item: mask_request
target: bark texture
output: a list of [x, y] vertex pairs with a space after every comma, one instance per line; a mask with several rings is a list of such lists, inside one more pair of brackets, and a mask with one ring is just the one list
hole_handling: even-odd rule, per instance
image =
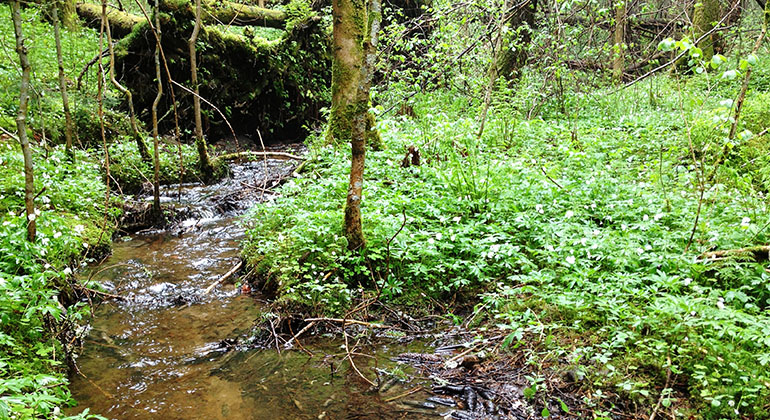
[[531, 40], [532, 32], [535, 26], [535, 15], [537, 10], [538, 0], [531, 0], [513, 10], [509, 10], [504, 18], [509, 28], [508, 35], [502, 40], [502, 47], [496, 59], [498, 75], [509, 80], [516, 80], [520, 75], [521, 69], [527, 64], [528, 56], [528, 51]]
[[22, 22], [20, 10], [20, 4], [18, 0], [10, 1], [16, 41], [16, 48], [22, 71], [20, 87], [20, 98], [16, 121], [19, 141], [21, 145], [24, 161], [25, 187], [25, 206], [28, 223], [27, 228], [27, 240], [34, 242], [36, 235], [35, 207], [34, 200], [35, 194], [33, 165], [31, 147], [28, 139], [26, 121], [28, 109], [31, 67], [29, 61], [27, 48], [24, 44], [25, 40], [22, 29]]
[[[713, 28], [716, 23], [721, 19], [721, 10], [719, 0], [698, 0], [695, 5], [692, 22], [693, 24], [694, 35], [693, 39], [698, 39]], [[716, 48], [719, 48], [720, 38], [720, 33], [716, 31], [701, 41], [697, 46], [703, 51], [703, 58], [706, 62], [710, 61], [714, 54]]]
[[622, 0], [616, 7], [614, 37], [613, 79], [617, 83], [622, 83], [625, 66], [625, 38], [626, 16], [626, 3]]
[[372, 126], [369, 113], [370, 90], [381, 18], [381, 0], [369, 0], [367, 4], [361, 0], [334, 0], [332, 4], [333, 10], [333, 43], [334, 53], [332, 75], [332, 110], [329, 126], [329, 134], [337, 141], [350, 140], [352, 152], [349, 184], [344, 213], [344, 226], [349, 250], [360, 249], [366, 245], [362, 227], [361, 207], [367, 138]]

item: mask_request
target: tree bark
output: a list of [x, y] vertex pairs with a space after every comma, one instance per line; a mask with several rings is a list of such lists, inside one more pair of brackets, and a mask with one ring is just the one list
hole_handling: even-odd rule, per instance
[[515, 10], [508, 10], [509, 16], [506, 16], [507, 25], [511, 30], [503, 43], [503, 47], [499, 53], [496, 62], [498, 75], [509, 80], [516, 80], [520, 75], [521, 69], [526, 65], [528, 58], [528, 49], [531, 42], [532, 32], [535, 26], [535, 14], [537, 10], [537, 0], [531, 0], [525, 4], [520, 6]]
[[349, 184], [344, 213], [344, 226], [349, 249], [354, 250], [366, 246], [362, 227], [361, 208], [365, 162], [366, 140], [372, 125], [368, 113], [370, 97], [370, 90], [381, 18], [381, 0], [369, 0], [368, 5], [361, 8], [360, 0], [333, 0], [333, 36], [332, 111], [329, 124], [329, 135], [337, 141], [350, 140], [352, 152]]
[[[693, 20], [694, 39], [698, 39], [713, 28], [716, 22], [721, 19], [721, 10], [719, 0], [697, 0], [693, 14]], [[715, 48], [718, 44], [720, 40], [720, 33], [714, 32], [696, 45], [701, 49], [703, 55], [702, 59], [709, 63], [715, 52]]]
[[78, 25], [78, 17], [76, 7], [76, 0], [59, 0], [56, 8], [61, 24], [67, 29], [71, 31], [76, 30]]
[[29, 98], [29, 88], [31, 68], [27, 53], [27, 48], [24, 44], [25, 40], [22, 30], [22, 23], [19, 0], [14, 0], [10, 2], [14, 27], [16, 43], [16, 49], [22, 70], [19, 107], [16, 120], [19, 141], [21, 146], [24, 159], [25, 187], [25, 206], [28, 223], [27, 228], [27, 239], [34, 243], [36, 235], [36, 219], [34, 199], [35, 195], [34, 174], [31, 147], [28, 139], [26, 122]]
[[[135, 25], [142, 22], [143, 18], [132, 14], [115, 9], [111, 7], [107, 7], [106, 15], [111, 29], [111, 34], [119, 38], [128, 35], [133, 29]], [[102, 12], [102, 8], [99, 4], [85, 3], [78, 3], [76, 6], [77, 13], [83, 20], [86, 25], [97, 30], [101, 28]]]
[[161, 0], [160, 7], [162, 11], [189, 18], [195, 18], [197, 9], [204, 8], [206, 13], [202, 17], [203, 23], [210, 24], [222, 23], [239, 26], [259, 26], [283, 29], [287, 18], [286, 13], [282, 11], [247, 5], [225, 0], [206, 0], [202, 3], [195, 1], [195, 5], [189, 0]]
[[202, 128], [201, 107], [197, 69], [197, 62], [196, 43], [201, 27], [201, 17], [202, 9], [201, 0], [195, 0], [195, 24], [191, 36], [188, 41], [191, 76], [191, 83], [194, 90], [193, 100], [194, 108], [196, 145], [199, 156], [199, 162], [204, 178], [209, 179], [213, 177], [213, 170]]
[[625, 0], [620, 0], [620, 3], [616, 5], [614, 36], [613, 77], [614, 81], [619, 84], [623, 82], [623, 76], [625, 69], [625, 37], [626, 15], [626, 7]]
[[155, 18], [156, 45], [154, 54], [156, 81], [157, 79], [157, 95], [151, 106], [152, 122], [152, 129], [154, 150], [153, 153], [154, 173], [153, 186], [153, 217], [156, 222], [160, 221], [162, 216], [159, 187], [159, 169], [160, 165], [159, 158], [159, 141], [158, 118], [158, 106], [163, 94], [163, 88], [160, 58], [160, 53], [162, 32], [160, 24], [160, 20], [158, 4], [158, 0], [155, 0], [154, 14]]
[[109, 76], [112, 84], [117, 89], [126, 97], [128, 103], [130, 124], [135, 142], [142, 160], [146, 162], [151, 162], [151, 158], [149, 152], [140, 132], [137, 124], [133, 100], [133, 96], [130, 90], [124, 87], [117, 79], [115, 75], [115, 56], [110, 26], [107, 16], [107, 9], [106, 0], [102, 0], [102, 17], [104, 24], [107, 41], [108, 50], [110, 58], [109, 69]]
[[72, 146], [73, 148], [74, 125], [69, 105], [67, 88], [63, 62], [63, 55], [61, 41], [59, 12], [57, 7], [52, 7], [52, 18], [54, 29], [54, 34], [56, 47], [58, 71], [58, 80], [65, 118], [65, 147], [66, 153], [71, 159], [73, 156]]

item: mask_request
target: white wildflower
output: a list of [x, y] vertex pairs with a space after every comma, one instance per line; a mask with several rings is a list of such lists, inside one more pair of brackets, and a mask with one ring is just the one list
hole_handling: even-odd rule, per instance
[[722, 308], [723, 310], [725, 306], [724, 304], [724, 300], [721, 296], [717, 301], [716, 306], [721, 310]]
[[565, 213], [565, 217], [568, 219], [574, 216], [574, 212], [571, 210], [569, 210]]
[[683, 280], [683, 282], [684, 286], [688, 286], [692, 282], [692, 278], [688, 277]]
[[72, 271], [70, 267], [66, 267], [63, 271], [64, 274], [67, 275], [71, 275], [72, 273]]
[[435, 242], [436, 241], [432, 238], [429, 238], [427, 242], [430, 244], [434, 244]]
[[456, 239], [456, 234], [455, 236], [454, 234], [450, 236], [450, 241], [453, 241], [453, 243]]
[[643, 221], [648, 221], [649, 219], [649, 217], [646, 213], [643, 217]]
[[576, 263], [576, 258], [572, 255], [569, 256], [567, 256], [565, 260], [567, 264], [571, 265]]
[[436, 240], [442, 240], [443, 236], [441, 232], [437, 233], [435, 237], [436, 237]]
[[52, 238], [57, 239], [62, 236], [62, 233], [57, 231], [55, 231]]
[[456, 222], [460, 222], [461, 221], [461, 217], [459, 216], [457, 216], [453, 218], [452, 221]]
[[500, 249], [501, 245], [497, 244], [494, 244], [490, 246], [490, 251], [494, 253], [497, 253]]
[[27, 218], [30, 222], [35, 220], [36, 219], [36, 215], [34, 214], [29, 214], [27, 217]]
[[655, 214], [654, 217], [653, 217], [655, 221], [658, 221], [663, 218], [664, 214], [662, 213], [659, 213]]
[[[86, 228], [82, 225], [75, 225], [73, 229], [74, 232], [79, 235], [82, 235], [85, 229]], [[283, 239], [279, 237], [279, 240]]]
[[741, 222], [741, 227], [744, 228], [748, 228], [750, 224], [751, 220], [749, 217], [743, 217], [742, 221]]
[[542, 214], [544, 213], [544, 209], [542, 204], [536, 204], [535, 208], [538, 213]]

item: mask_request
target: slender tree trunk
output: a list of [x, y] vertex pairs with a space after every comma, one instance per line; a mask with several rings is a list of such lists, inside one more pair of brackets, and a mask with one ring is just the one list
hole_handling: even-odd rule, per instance
[[622, 83], [625, 69], [624, 53], [625, 43], [626, 9], [625, 0], [620, 0], [619, 4], [616, 5], [614, 36], [614, 47], [613, 70], [613, 78], [616, 83]]
[[20, 87], [20, 101], [16, 119], [19, 141], [21, 145], [24, 159], [25, 187], [25, 205], [28, 223], [27, 226], [27, 236], [28, 240], [34, 242], [36, 235], [36, 219], [34, 199], [35, 196], [34, 173], [31, 148], [27, 134], [27, 130], [26, 121], [28, 109], [30, 76], [31, 68], [27, 53], [27, 48], [24, 44], [25, 41], [22, 30], [22, 22], [20, 8], [20, 1], [14, 0], [10, 2], [15, 33], [16, 43], [16, 51], [18, 55], [22, 70], [22, 75]]
[[159, 141], [158, 118], [158, 106], [163, 94], [163, 89], [160, 59], [161, 38], [162, 34], [160, 23], [158, 0], [155, 0], [154, 14], [155, 18], [155, 29], [157, 36], [154, 56], [157, 84], [157, 94], [151, 108], [152, 118], [152, 124], [153, 144], [154, 148], [153, 155], [154, 168], [153, 191], [153, 211], [155, 220], [160, 222], [162, 214], [160, 202], [159, 181]]
[[58, 77], [60, 92], [62, 99], [64, 115], [65, 115], [65, 148], [67, 154], [71, 159], [73, 156], [73, 140], [74, 126], [69, 104], [67, 88], [63, 62], [63, 55], [61, 41], [60, 21], [57, 7], [52, 7], [52, 17], [57, 55]]
[[348, 248], [352, 250], [364, 247], [365, 243], [362, 226], [361, 207], [367, 138], [372, 130], [368, 114], [370, 95], [370, 89], [381, 17], [381, 0], [369, 0], [367, 7], [361, 7], [357, 0], [333, 0], [333, 42], [334, 50], [332, 80], [332, 113], [329, 124], [329, 135], [337, 141], [350, 140], [352, 148], [350, 179], [344, 214], [345, 235], [348, 241]]
[[498, 72], [499, 56], [501, 52], [503, 33], [509, 6], [509, 0], [504, 0], [502, 5], [501, 12], [498, 24], [498, 31], [494, 42], [492, 54], [493, 54], [492, 60], [488, 70], [488, 84], [485, 92], [484, 105], [480, 119], [480, 128], [477, 136], [480, 138], [483, 134], [488, 113], [491, 101], [492, 93], [499, 74]]
[[115, 72], [115, 57], [113, 43], [109, 21], [107, 18], [107, 7], [106, 0], [102, 0], [102, 17], [103, 23], [107, 37], [107, 46], [110, 57], [109, 70], [110, 81], [128, 100], [130, 124], [137, 147], [142, 160], [146, 162], [151, 162], [150, 154], [139, 130], [136, 118], [133, 101], [133, 96], [130, 90], [126, 88], [116, 79]]
[[191, 80], [195, 94], [193, 96], [195, 123], [196, 146], [198, 151], [201, 170], [205, 178], [209, 179], [213, 177], [213, 169], [210, 158], [208, 154], [207, 145], [203, 132], [202, 126], [201, 107], [197, 69], [197, 63], [196, 44], [201, 26], [201, 0], [196, 0], [195, 7], [195, 22], [192, 34], [188, 41], [189, 54], [190, 58]]

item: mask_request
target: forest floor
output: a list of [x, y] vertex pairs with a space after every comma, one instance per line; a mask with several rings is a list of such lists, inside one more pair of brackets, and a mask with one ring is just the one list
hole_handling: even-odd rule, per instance
[[[449, 89], [414, 95], [401, 115], [379, 115], [377, 124], [387, 148], [368, 152], [362, 212], [368, 247], [360, 253], [349, 253], [340, 228], [347, 185], [349, 148], [324, 144], [322, 135], [310, 140], [310, 157], [300, 177], [283, 184], [278, 198], [249, 212], [245, 222], [249, 229], [244, 254], [261, 287], [276, 292], [283, 310], [356, 318], [352, 308], [377, 296], [405, 308], [409, 314], [433, 313], [495, 341], [467, 349], [467, 355], [492, 360], [479, 371], [492, 372], [516, 359], [515, 370], [526, 366], [523, 393], [542, 415], [563, 412], [562, 406], [585, 417], [612, 418], [618, 410], [630, 416], [725, 417], [767, 418], [770, 399], [770, 353], [766, 254], [750, 252], [708, 253], [768, 244], [767, 194], [769, 183], [767, 138], [754, 136], [767, 127], [770, 80], [765, 56], [753, 75], [736, 139], [725, 140], [732, 123], [731, 103], [741, 82], [708, 74], [684, 77], [661, 75], [624, 90], [597, 85], [594, 92], [540, 97], [538, 74], [528, 74], [514, 90], [497, 93], [484, 134], [478, 137], [481, 101]], [[410, 91], [395, 89], [387, 95], [395, 102]], [[572, 389], [570, 402], [559, 395], [565, 383]], [[534, 108], [538, 117], [522, 118]]]

